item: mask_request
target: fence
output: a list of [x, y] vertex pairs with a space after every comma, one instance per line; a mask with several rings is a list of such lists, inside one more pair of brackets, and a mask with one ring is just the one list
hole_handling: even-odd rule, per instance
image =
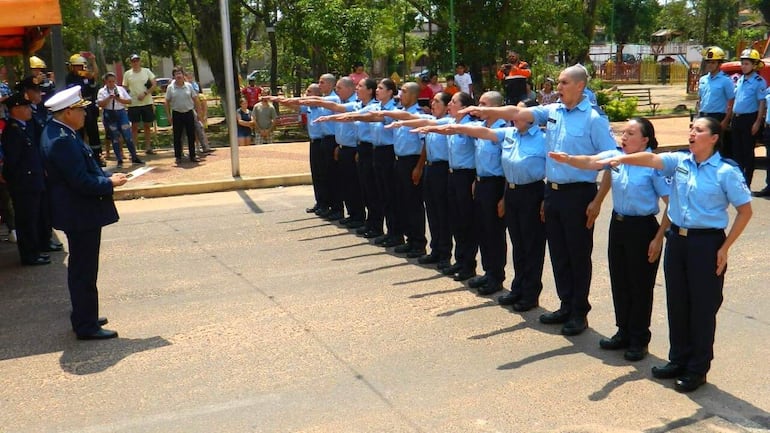
[[597, 70], [597, 77], [605, 81], [614, 82], [626, 82], [644, 84], [679, 84], [688, 82], [688, 66], [677, 63], [669, 64], [665, 64], [649, 62], [645, 62], [630, 64], [616, 64], [611, 62], [607, 62], [599, 66]]

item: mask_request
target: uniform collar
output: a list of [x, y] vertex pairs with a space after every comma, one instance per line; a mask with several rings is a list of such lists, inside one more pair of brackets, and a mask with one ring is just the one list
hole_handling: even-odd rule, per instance
[[[703, 162], [699, 165], [711, 165], [716, 167], [722, 159], [722, 157], [718, 150], [716, 152]], [[693, 163], [697, 167], [698, 163], [695, 159], [694, 155], [691, 151], [688, 159]]]
[[496, 120], [492, 125], [488, 126], [487, 126], [485, 121], [482, 126], [483, 126], [487, 127], [491, 129], [495, 129], [503, 127], [507, 124], [505, 120], [501, 119], [496, 119]]
[[51, 121], [56, 123], [69, 130], [73, 134], [75, 134], [76, 131], [74, 129], [60, 121], [54, 118], [52, 118]]

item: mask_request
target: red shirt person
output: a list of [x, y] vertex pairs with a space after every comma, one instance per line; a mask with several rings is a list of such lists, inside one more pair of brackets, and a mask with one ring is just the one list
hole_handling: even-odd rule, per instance
[[243, 88], [241, 92], [246, 100], [248, 109], [252, 110], [255, 105], [259, 102], [262, 92], [262, 88], [256, 85], [255, 79], [249, 79], [248, 86]]

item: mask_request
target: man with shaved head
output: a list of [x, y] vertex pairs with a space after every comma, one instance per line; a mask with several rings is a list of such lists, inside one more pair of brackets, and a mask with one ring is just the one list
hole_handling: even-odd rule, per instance
[[[547, 180], [544, 201], [544, 214], [547, 237], [557, 291], [561, 304], [559, 310], [541, 315], [540, 322], [548, 324], [563, 324], [561, 333], [569, 336], [581, 334], [588, 327], [587, 314], [591, 307], [588, 300], [592, 272], [593, 224], [598, 215], [602, 197], [597, 197], [596, 172], [574, 168], [565, 164], [560, 164], [548, 158], [546, 162], [546, 174]], [[571, 155], [592, 155], [607, 150], [615, 149], [617, 145], [612, 135], [607, 118], [588, 99], [584, 93], [588, 79], [587, 70], [580, 64], [566, 68], [559, 76], [557, 89], [560, 99], [559, 103], [527, 108], [513, 106], [497, 107], [469, 107], [465, 111], [486, 119], [499, 118], [546, 124], [546, 141], [549, 151], [565, 152]]]

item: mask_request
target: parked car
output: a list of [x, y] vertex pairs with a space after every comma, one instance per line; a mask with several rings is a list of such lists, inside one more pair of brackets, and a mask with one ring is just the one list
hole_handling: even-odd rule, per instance
[[173, 78], [156, 78], [156, 84], [160, 90], [160, 91], [165, 93], [169, 84], [171, 83], [172, 79]]
[[[721, 65], [720, 69], [728, 75], [731, 76], [737, 76], [733, 79], [737, 81], [737, 77], [743, 74], [742, 73], [740, 65], [740, 61], [733, 61], [729, 62], [726, 62]], [[766, 81], [766, 82], [770, 83], [770, 58], [763, 58], [762, 61], [765, 65], [758, 72]]]
[[255, 80], [258, 85], [267, 85], [270, 81], [270, 74], [269, 70], [265, 69], [257, 69], [250, 72], [247, 76], [247, 82], [251, 80]]

